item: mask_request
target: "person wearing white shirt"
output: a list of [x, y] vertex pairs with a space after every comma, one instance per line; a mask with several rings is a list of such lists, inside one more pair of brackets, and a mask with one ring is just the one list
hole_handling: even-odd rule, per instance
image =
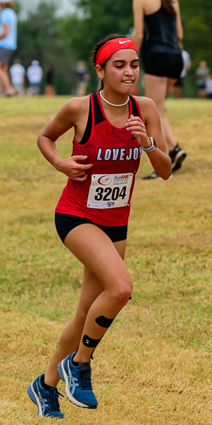
[[19, 95], [23, 95], [25, 92], [25, 86], [24, 88], [25, 80], [25, 74], [26, 74], [24, 66], [21, 63], [20, 59], [15, 59], [14, 62], [14, 64], [10, 67], [9, 72], [11, 78], [11, 82], [13, 87], [17, 92]]
[[185, 49], [184, 51], [183, 47], [181, 43], [182, 50], [181, 52], [183, 60], [183, 68], [179, 78], [174, 85], [172, 89], [172, 93], [173, 93], [175, 99], [177, 99], [181, 98], [182, 90], [184, 86], [184, 79], [187, 74], [187, 71], [190, 69], [191, 65], [191, 59], [189, 54]]
[[206, 83], [206, 96], [208, 99], [212, 99], [212, 74], [209, 74], [206, 78], [205, 85]]
[[30, 95], [35, 95], [40, 94], [41, 84], [43, 76], [43, 71], [39, 64], [40, 63], [36, 60], [34, 60], [30, 63], [32, 64], [28, 67], [26, 72], [29, 85], [27, 92]]

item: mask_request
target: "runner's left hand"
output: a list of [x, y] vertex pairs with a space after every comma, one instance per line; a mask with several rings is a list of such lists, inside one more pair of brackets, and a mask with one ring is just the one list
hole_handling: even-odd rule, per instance
[[141, 147], [147, 148], [150, 147], [150, 142], [148, 136], [147, 137], [146, 127], [144, 123], [141, 119], [141, 118], [137, 116], [131, 115], [126, 124], [125, 124], [127, 132], [128, 131], [130, 131], [137, 140]]

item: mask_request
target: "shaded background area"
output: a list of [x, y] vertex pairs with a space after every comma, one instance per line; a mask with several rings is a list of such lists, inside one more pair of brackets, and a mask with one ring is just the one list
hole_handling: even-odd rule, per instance
[[[109, 34], [114, 32], [126, 35], [131, 35], [133, 24], [132, 3], [125, 0], [98, 0], [62, 0], [58, 2], [51, 0], [29, 2], [25, 0], [17, 0], [15, 4], [19, 19], [18, 30], [18, 48], [15, 54], [15, 58], [20, 58], [24, 66], [28, 67], [33, 59], [38, 59], [45, 73], [46, 65], [53, 64], [55, 71], [55, 88], [57, 94], [75, 94], [76, 80], [75, 70], [77, 60], [85, 60], [91, 78], [89, 84], [88, 91], [97, 89], [98, 82], [94, 73], [91, 60], [93, 48], [97, 42]], [[211, 0], [193, 0], [192, 4], [184, 0], [180, 0], [181, 13], [184, 32], [183, 47], [189, 52], [192, 64], [187, 76], [183, 93], [183, 97], [197, 97], [195, 77], [195, 72], [200, 60], [206, 60], [210, 69], [212, 70], [211, 30], [212, 26], [212, 5]], [[141, 79], [138, 85], [139, 93], [143, 94]]]

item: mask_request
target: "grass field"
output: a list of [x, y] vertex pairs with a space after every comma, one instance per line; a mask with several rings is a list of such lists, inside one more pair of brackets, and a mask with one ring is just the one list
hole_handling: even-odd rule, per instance
[[[64, 425], [200, 425], [212, 425], [212, 191], [212, 144], [211, 129], [212, 101], [200, 100], [168, 100], [167, 102], [167, 113], [177, 140], [188, 153], [183, 167], [168, 180], [144, 181], [140, 178], [150, 172], [151, 168], [145, 155], [142, 159], [133, 197], [126, 262], [133, 279], [134, 287], [132, 299], [118, 316], [97, 349], [92, 364], [94, 390], [99, 402], [97, 412], [75, 407], [66, 398], [60, 398], [61, 409], [65, 414]], [[26, 391], [28, 384], [45, 369], [55, 349], [58, 338], [65, 325], [73, 315], [79, 298], [82, 281], [82, 267], [60, 242], [54, 227], [54, 209], [67, 178], [53, 169], [41, 155], [36, 144], [37, 135], [67, 98], [57, 97], [51, 99], [40, 98], [0, 98], [0, 142], [1, 240], [0, 255], [1, 311], [0, 425], [54, 424], [56, 420], [37, 417], [37, 409], [28, 398]], [[58, 151], [63, 156], [70, 156], [72, 136], [71, 132], [63, 136], [58, 144]], [[58, 388], [64, 395], [64, 386], [61, 381]]]

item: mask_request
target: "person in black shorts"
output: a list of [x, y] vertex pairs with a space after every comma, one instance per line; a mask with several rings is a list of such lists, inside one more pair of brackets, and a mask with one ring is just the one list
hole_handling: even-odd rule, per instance
[[[138, 50], [141, 50], [141, 54], [144, 70], [144, 83], [146, 96], [154, 100], [158, 108], [160, 116], [163, 136], [169, 150], [169, 155], [172, 161], [172, 172], [177, 171], [180, 167], [187, 154], [177, 143], [175, 139], [165, 115], [165, 103], [166, 95], [180, 76], [183, 66], [183, 61], [181, 51], [179, 44], [183, 36], [183, 31], [181, 21], [179, 4], [177, 0], [133, 0], [134, 27], [133, 38]], [[158, 174], [155, 171], [142, 179], [150, 179], [159, 178]]]

